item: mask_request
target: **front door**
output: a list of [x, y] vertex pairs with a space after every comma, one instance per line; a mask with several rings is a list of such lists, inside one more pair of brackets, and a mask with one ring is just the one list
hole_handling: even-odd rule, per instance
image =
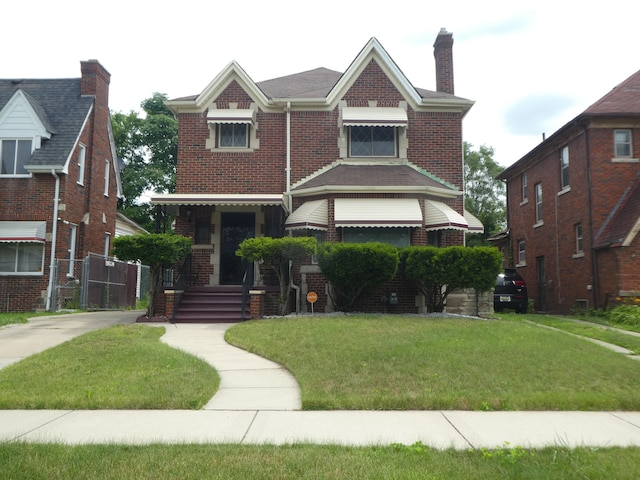
[[[241, 285], [242, 283], [246, 265], [244, 261], [239, 257], [235, 253], [240, 243], [244, 240], [255, 236], [255, 213], [227, 213], [223, 212], [221, 215], [221, 247], [220, 270], [220, 283], [226, 285]], [[253, 272], [249, 272], [249, 278], [252, 278]]]

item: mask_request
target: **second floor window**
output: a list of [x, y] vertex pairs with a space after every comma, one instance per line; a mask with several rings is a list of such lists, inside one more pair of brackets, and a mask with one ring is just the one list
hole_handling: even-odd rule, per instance
[[583, 251], [583, 240], [582, 225], [580, 224], [576, 224], [575, 227], [576, 252], [577, 253], [582, 253]]
[[541, 183], [539, 183], [535, 185], [535, 190], [536, 212], [536, 223], [542, 222], [543, 219], [542, 214], [542, 187]]
[[619, 129], [614, 131], [615, 157], [632, 157], [631, 138], [631, 131], [627, 129]]
[[569, 149], [567, 145], [561, 149], [560, 154], [560, 169], [561, 185], [561, 189], [569, 188]]
[[28, 175], [29, 172], [24, 168], [30, 158], [32, 141], [30, 140], [10, 139], [8, 140], [0, 140], [1, 147], [0, 152], [1, 158], [0, 175]]
[[381, 126], [351, 126], [349, 130], [350, 140], [350, 157], [396, 157], [396, 142], [395, 127]]
[[218, 125], [219, 133], [219, 147], [228, 148], [248, 148], [248, 125], [243, 123], [222, 123]]
[[86, 151], [86, 147], [83, 145], [79, 145], [78, 156], [78, 178], [77, 183], [83, 186], [84, 182], [85, 171]]
[[527, 202], [528, 200], [528, 182], [527, 173], [525, 172], [521, 174], [522, 195], [522, 202]]
[[518, 265], [522, 265], [526, 263], [526, 254], [525, 256], [526, 250], [526, 245], [524, 240], [520, 240], [518, 243]]

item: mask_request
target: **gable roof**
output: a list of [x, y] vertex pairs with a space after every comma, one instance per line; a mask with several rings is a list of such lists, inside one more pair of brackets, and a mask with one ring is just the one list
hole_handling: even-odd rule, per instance
[[426, 172], [407, 164], [351, 164], [337, 163], [300, 182], [291, 190], [291, 194], [295, 196], [311, 195], [331, 191], [353, 192], [410, 193], [433, 194], [439, 196], [452, 198], [461, 195], [461, 192], [445, 182]]
[[255, 83], [235, 61], [226, 66], [200, 94], [170, 100], [166, 104], [175, 112], [181, 111], [202, 112], [208, 108], [229, 84], [235, 80], [263, 110], [282, 111], [282, 106], [290, 102], [321, 109], [333, 109], [341, 98], [371, 61], [374, 59], [398, 90], [414, 108], [434, 109], [440, 111], [462, 111], [464, 115], [470, 109], [474, 102], [451, 94], [415, 88], [376, 39], [372, 37], [344, 73], [321, 68]]
[[597, 234], [595, 238], [595, 248], [613, 247], [622, 246], [629, 246], [634, 239], [640, 229], [640, 171], [629, 186], [622, 195]]
[[83, 125], [92, 108], [94, 98], [90, 96], [82, 96], [80, 88], [80, 78], [67, 79], [0, 79], [0, 113], [18, 90], [22, 91], [48, 131], [55, 133], [50, 139], [43, 141], [40, 148], [34, 151], [28, 165], [41, 167], [48, 166], [61, 168], [65, 165], [75, 145]]

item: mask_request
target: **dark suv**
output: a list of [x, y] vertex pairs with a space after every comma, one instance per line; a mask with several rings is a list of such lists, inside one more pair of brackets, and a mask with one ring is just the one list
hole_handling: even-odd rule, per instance
[[498, 312], [504, 309], [509, 309], [514, 310], [519, 313], [526, 313], [528, 308], [528, 297], [526, 283], [522, 277], [517, 273], [515, 269], [505, 269], [505, 272], [498, 275], [494, 292], [494, 310]]

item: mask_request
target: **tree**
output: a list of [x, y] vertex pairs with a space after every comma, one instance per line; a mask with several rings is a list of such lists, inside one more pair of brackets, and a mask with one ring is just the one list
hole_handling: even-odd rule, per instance
[[190, 250], [192, 239], [187, 237], [173, 234], [140, 234], [136, 235], [116, 237], [113, 241], [112, 254], [120, 260], [136, 262], [149, 266], [150, 270], [149, 302], [147, 316], [152, 318], [155, 314], [155, 305], [157, 295], [161, 288], [163, 268], [170, 268], [184, 258]]
[[351, 309], [364, 290], [385, 284], [393, 279], [398, 269], [399, 257], [397, 248], [388, 244], [376, 242], [358, 243], [328, 243], [321, 244], [318, 253], [318, 263], [323, 274], [330, 283], [329, 294], [336, 309], [340, 311], [345, 311]]
[[495, 284], [496, 278], [501, 268], [502, 260], [501, 252], [493, 247], [479, 247], [471, 248], [460, 246], [441, 248], [429, 246], [416, 246], [404, 248], [402, 253], [404, 273], [407, 279], [411, 281], [425, 297], [427, 308], [429, 312], [443, 312], [448, 295], [453, 291], [466, 288], [473, 288], [479, 292], [491, 290]]
[[486, 238], [502, 230], [506, 223], [506, 187], [504, 183], [496, 178], [504, 169], [493, 160], [494, 148], [483, 145], [476, 151], [472, 150], [473, 146], [465, 141], [464, 146], [465, 203], [465, 208], [483, 223], [485, 230], [484, 234], [469, 234], [467, 238], [467, 245], [471, 246], [478, 245], [487, 245]]
[[240, 244], [236, 254], [248, 262], [262, 261], [265, 266], [272, 269], [276, 273], [280, 288], [279, 302], [281, 315], [285, 315], [290, 293], [289, 272], [290, 265], [312, 255], [316, 251], [317, 241], [312, 237], [285, 237], [279, 238], [263, 237], [247, 238]]
[[127, 216], [151, 231], [154, 224], [151, 205], [147, 202], [141, 201], [141, 197], [145, 192], [152, 191], [163, 193], [171, 193], [175, 191], [175, 179], [177, 156], [177, 140], [178, 124], [172, 113], [164, 103], [167, 99], [166, 94], [157, 93], [140, 103], [145, 115], [140, 117], [134, 110], [127, 113], [116, 112], [111, 114], [111, 120], [118, 158], [123, 161], [124, 167], [122, 171], [123, 197], [119, 202], [119, 209]]

